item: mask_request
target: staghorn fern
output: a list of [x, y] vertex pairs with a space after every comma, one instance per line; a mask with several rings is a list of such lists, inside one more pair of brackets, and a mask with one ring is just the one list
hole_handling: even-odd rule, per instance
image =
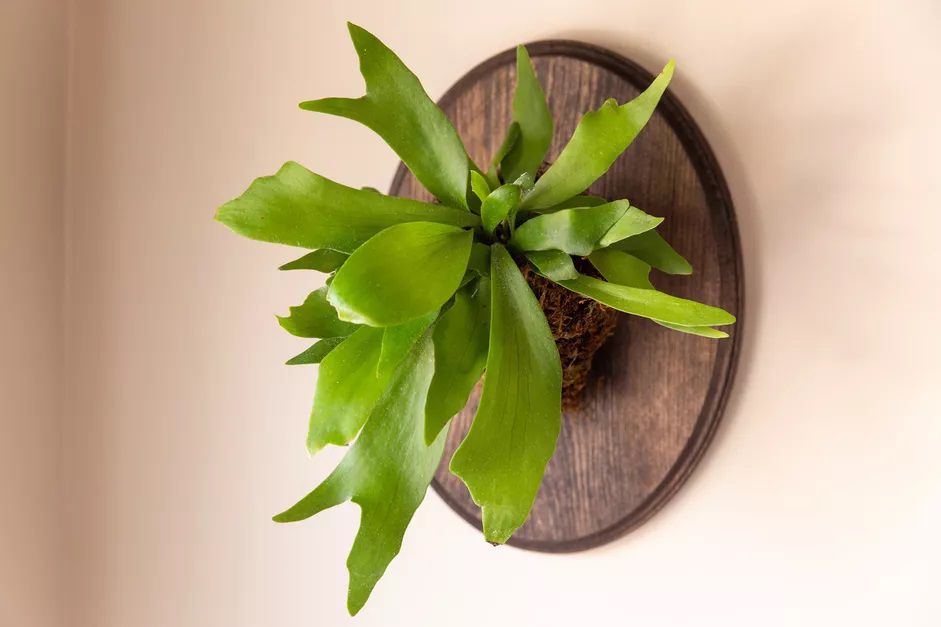
[[[542, 176], [535, 178], [549, 148], [554, 123], [525, 47], [517, 48], [517, 86], [507, 138], [488, 168], [482, 169], [469, 158], [453, 126], [398, 57], [370, 33], [350, 23], [349, 28], [366, 84], [366, 95], [356, 99], [330, 98], [301, 103], [301, 108], [359, 120], [380, 135], [439, 202], [433, 204], [342, 186], [289, 161], [273, 176], [258, 178], [242, 195], [219, 208], [216, 218], [244, 237], [314, 250], [280, 269], [309, 269], [330, 274], [326, 284], [279, 321], [290, 334], [320, 340], [288, 364], [321, 364], [307, 442], [311, 455], [327, 444], [352, 445], [336, 469], [314, 491], [274, 519], [280, 522], [300, 520], [349, 500], [361, 506], [360, 527], [347, 563], [350, 574], [348, 610], [357, 613], [392, 559], [442, 457], [448, 422], [462, 407], [485, 371], [487, 376], [473, 425], [449, 464], [482, 509], [484, 536], [491, 543], [505, 543], [528, 516], [561, 427], [561, 369], [557, 349], [544, 315], [517, 265], [527, 261], [544, 277], [573, 292], [681, 332], [713, 338], [727, 337], [714, 327], [734, 323], [734, 316], [720, 309], [656, 291], [649, 278], [651, 266], [670, 274], [690, 274], [691, 266], [655, 231], [661, 221], [622, 199], [608, 200], [582, 194], [624, 151], [647, 123], [673, 74], [672, 60], [641, 95], [621, 106], [612, 100], [584, 115], [561, 154]], [[579, 273], [571, 257], [585, 258], [605, 280]]]

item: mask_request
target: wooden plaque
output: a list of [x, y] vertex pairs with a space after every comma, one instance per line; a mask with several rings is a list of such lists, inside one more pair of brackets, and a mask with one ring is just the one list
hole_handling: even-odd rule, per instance
[[[707, 448], [721, 418], [733, 377], [742, 336], [743, 272], [732, 200], [716, 160], [702, 133], [670, 89], [646, 128], [590, 192], [611, 199], [625, 198], [651, 214], [667, 218], [659, 230], [695, 267], [692, 276], [671, 277], [654, 271], [652, 277], [657, 287], [669, 293], [722, 307], [739, 317], [728, 339], [717, 341], [674, 332], [640, 318], [621, 314], [616, 333], [597, 354], [581, 408], [564, 414], [561, 435], [529, 518], [508, 543], [521, 548], [551, 552], [577, 551], [604, 544], [638, 527], [660, 509], [683, 484]], [[546, 41], [527, 45], [555, 118], [555, 136], [548, 161], [553, 161], [572, 133], [581, 115], [611, 97], [622, 103], [636, 96], [654, 76], [629, 60], [598, 47], [573, 41]], [[515, 79], [515, 51], [508, 50], [478, 65], [454, 85], [439, 103], [454, 123], [471, 157], [485, 168], [502, 141], [509, 122]], [[476, 393], [452, 424], [445, 454], [433, 484], [439, 495], [468, 522], [480, 528], [479, 512], [462, 483], [447, 470], [451, 455], [469, 428], [479, 398]], [[431, 198], [401, 164], [389, 193], [427, 200]]]

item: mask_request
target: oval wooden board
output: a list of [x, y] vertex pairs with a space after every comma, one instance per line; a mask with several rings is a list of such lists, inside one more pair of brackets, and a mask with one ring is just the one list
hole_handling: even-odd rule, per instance
[[[652, 214], [667, 217], [660, 231], [694, 266], [692, 277], [653, 276], [655, 282], [663, 291], [723, 307], [739, 317], [727, 340], [717, 341], [674, 332], [637, 317], [622, 315], [615, 334], [595, 358], [591, 381], [578, 411], [566, 412], [559, 441], [528, 520], [508, 543], [517, 547], [548, 552], [578, 551], [606, 543], [639, 526], [661, 508], [685, 481], [707, 447], [720, 420], [733, 377], [742, 334], [743, 275], [733, 206], [723, 176], [706, 140], [677, 98], [668, 90], [649, 125], [590, 192], [612, 199], [625, 198]], [[634, 63], [606, 50], [579, 42], [549, 41], [527, 45], [555, 118], [555, 136], [549, 160], [553, 160], [570, 136], [582, 114], [611, 97], [622, 103], [636, 96], [654, 77]], [[443, 96], [439, 104], [454, 123], [472, 158], [484, 168], [500, 145], [509, 122], [515, 79], [515, 52], [510, 50], [491, 58], [469, 72]], [[462, 483], [447, 468], [451, 455], [468, 430], [479, 398], [476, 392], [452, 424], [444, 458], [432, 485], [444, 500], [465, 519], [480, 529], [479, 511]], [[431, 200], [401, 164], [391, 188], [391, 194]]]

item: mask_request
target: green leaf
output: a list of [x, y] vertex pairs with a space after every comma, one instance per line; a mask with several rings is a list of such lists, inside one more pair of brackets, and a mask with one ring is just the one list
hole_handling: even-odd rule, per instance
[[649, 278], [650, 266], [638, 258], [623, 252], [609, 248], [595, 250], [588, 258], [591, 263], [602, 275], [609, 282], [621, 285], [646, 289], [655, 289]]
[[421, 337], [438, 315], [437, 311], [414, 319], [399, 325], [384, 328], [380, 356], [377, 368], [377, 375], [380, 379], [394, 370], [414, 344]]
[[554, 213], [535, 216], [517, 228], [509, 243], [521, 251], [560, 250], [572, 255], [587, 256], [594, 250], [605, 245], [610, 239], [609, 232], [620, 238], [622, 234], [639, 232], [654, 228], [663, 219], [651, 216], [630, 205], [625, 199], [597, 206], [561, 210]]
[[631, 254], [658, 269], [669, 274], [680, 275], [687, 275], [692, 273], [692, 267], [687, 260], [674, 250], [666, 240], [655, 230], [651, 230], [644, 233], [630, 237], [614, 244], [614, 248]]
[[576, 279], [557, 282], [566, 288], [626, 313], [683, 326], [718, 326], [735, 323], [735, 317], [719, 308], [676, 297], [654, 290], [618, 285], [583, 275]]
[[667, 328], [684, 333], [714, 339], [724, 339], [729, 337], [729, 333], [707, 326], [685, 326], [658, 321], [654, 321]]
[[388, 196], [372, 191], [350, 188], [313, 173], [295, 162], [287, 162], [275, 175], [256, 179], [244, 194], [220, 207], [215, 218], [237, 233], [252, 239], [314, 249], [327, 248], [349, 253], [378, 232], [394, 224], [418, 221], [435, 222], [457, 226], [478, 226], [480, 218], [463, 210], [441, 205]]
[[524, 194], [528, 192], [528, 191], [532, 189], [535, 183], [535, 179], [533, 174], [529, 172], [525, 172], [522, 174], [513, 181], [513, 184], [519, 186]]
[[513, 184], [506, 184], [491, 192], [483, 202], [481, 208], [481, 218], [484, 229], [492, 235], [496, 228], [519, 204], [521, 193], [520, 187]]
[[630, 206], [623, 216], [615, 223], [601, 239], [598, 244], [598, 248], [603, 248], [629, 237], [649, 231], [655, 228], [663, 222], [664, 218], [652, 216], [633, 206]]
[[497, 188], [501, 183], [498, 173], [501, 162], [520, 139], [520, 125], [516, 122], [512, 122], [508, 128], [506, 137], [494, 156], [492, 161], [491, 166], [486, 175], [491, 188]]
[[[512, 184], [520, 188], [522, 197], [532, 189], [535, 180], [533, 174], [524, 171]], [[519, 209], [518, 201], [510, 211], [507, 217], [507, 221], [511, 235], [514, 231], [517, 223], [517, 216]]]
[[530, 210], [551, 207], [581, 193], [606, 172], [616, 159], [631, 143], [647, 123], [672, 77], [675, 63], [671, 60], [646, 90], [630, 102], [620, 106], [613, 100], [608, 100], [596, 111], [586, 113], [581, 119], [568, 143], [548, 171], [537, 181], [534, 189], [524, 200], [522, 208]]
[[347, 338], [341, 337], [334, 337], [320, 340], [304, 351], [287, 361], [285, 365], [299, 365], [318, 364], [335, 348]]
[[364, 326], [340, 344], [323, 359], [318, 375], [316, 392], [311, 413], [307, 442], [308, 452], [312, 455], [328, 444], [345, 445], [354, 439], [378, 401], [388, 389], [394, 373], [435, 317], [431, 315], [398, 326], [382, 329]]
[[491, 192], [489, 184], [484, 176], [475, 170], [471, 170], [470, 176], [471, 178], [471, 187], [473, 192], [482, 203]]
[[302, 109], [345, 117], [362, 123], [378, 134], [398, 155], [420, 182], [439, 200], [451, 206], [467, 208], [466, 192], [470, 162], [460, 138], [445, 114], [428, 96], [418, 79], [387, 46], [367, 31], [351, 23], [347, 26], [360, 61], [360, 70], [366, 84], [366, 95], [357, 99], [328, 98], [300, 103]]
[[390, 227], [375, 236], [358, 248], [336, 274], [326, 298], [337, 309], [340, 319], [375, 326], [393, 326], [438, 310], [456, 291], [466, 270], [474, 233], [450, 226], [426, 222], [414, 222]]
[[384, 330], [372, 327], [361, 327], [330, 352], [323, 360], [319, 369], [313, 406], [311, 413], [307, 441], [308, 452], [312, 455], [328, 444], [346, 445], [355, 437], [389, 384], [389, 376], [380, 377], [378, 365], [382, 349]]
[[521, 44], [517, 49], [517, 83], [513, 101], [513, 121], [520, 127], [520, 137], [502, 160], [500, 170], [504, 180], [513, 181], [525, 173], [534, 174], [543, 162], [551, 143], [553, 132], [553, 120], [542, 88], [537, 77], [526, 49]]
[[602, 205], [610, 202], [606, 199], [598, 196], [588, 195], [577, 195], [551, 207], [535, 210], [536, 213], [546, 214], [565, 209], [591, 207]]
[[426, 446], [424, 439], [424, 412], [427, 391], [434, 371], [433, 352], [430, 336], [425, 335], [396, 373], [386, 394], [373, 410], [360, 435], [334, 471], [317, 488], [288, 510], [274, 517], [278, 523], [301, 520], [349, 500], [360, 506], [361, 513], [359, 529], [347, 562], [350, 578], [347, 603], [350, 614], [355, 614], [363, 607], [375, 585], [399, 550], [407, 527], [425, 494], [443, 453], [446, 433], [442, 432], [432, 446]]
[[328, 287], [323, 287], [309, 294], [302, 305], [290, 308], [290, 314], [286, 317], [278, 317], [278, 321], [283, 328], [293, 335], [308, 338], [325, 338], [346, 336], [352, 334], [357, 325], [342, 321], [338, 317], [337, 311], [326, 301]]
[[[596, 250], [589, 258], [592, 263], [608, 282], [645, 289], [655, 289], [649, 278], [651, 266], [634, 256], [611, 248]], [[716, 339], [728, 337], [728, 333], [706, 326], [683, 326], [654, 320], [657, 324], [681, 332]]]
[[512, 258], [502, 245], [493, 245], [491, 260], [491, 320], [489, 346], [483, 394], [471, 429], [452, 458], [450, 469], [466, 484], [475, 503], [482, 507], [485, 538], [490, 542], [503, 543], [524, 523], [532, 506], [548, 461], [554, 451], [561, 424], [561, 367], [558, 352], [543, 312]]
[[576, 269], [570, 256], [563, 252], [555, 250], [548, 250], [546, 251], [533, 251], [525, 253], [528, 260], [535, 266], [539, 273], [554, 281], [578, 278], [579, 274]]
[[295, 260], [278, 267], [282, 271], [303, 269], [308, 270], [314, 270], [325, 273], [331, 273], [340, 267], [348, 257], [348, 254], [330, 249], [320, 249], [311, 252]]
[[484, 277], [489, 276], [490, 272], [490, 246], [476, 241], [473, 245], [468, 263], [468, 268], [479, 276]]
[[456, 293], [454, 303], [440, 318], [434, 328], [435, 371], [428, 394], [425, 411], [425, 442], [432, 443], [445, 426], [464, 406], [471, 391], [481, 376], [487, 359], [490, 321], [490, 282], [486, 277], [481, 279]]
[[468, 269], [464, 274], [459, 285], [458, 289], [461, 289], [480, 277], [480, 275], [475, 270]]

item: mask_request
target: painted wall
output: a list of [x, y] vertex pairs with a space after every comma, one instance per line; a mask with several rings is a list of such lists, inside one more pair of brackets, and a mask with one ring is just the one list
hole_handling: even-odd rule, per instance
[[[268, 517], [315, 485], [340, 457], [336, 450], [308, 459], [302, 448], [314, 374], [278, 365], [303, 345], [279, 330], [273, 318], [313, 288], [308, 277], [274, 271], [292, 252], [239, 239], [211, 221], [213, 208], [289, 158], [351, 185], [388, 186], [397, 158], [363, 127], [295, 109], [301, 98], [362, 93], [343, 21], [349, 18], [375, 31], [401, 54], [435, 97], [478, 61], [521, 40], [567, 36], [605, 45], [654, 68], [673, 55], [681, 68], [673, 87], [701, 123], [724, 166], [737, 204], [746, 258], [749, 327], [740, 378], [718, 439], [693, 479], [657, 519], [627, 538], [592, 552], [559, 557], [489, 547], [432, 494], [417, 515], [403, 549], [356, 623], [374, 625], [936, 625], [941, 618], [936, 565], [941, 557], [941, 416], [938, 324], [941, 177], [938, 173], [941, 14], [935, 2], [661, 3], [614, 0], [479, 2], [86, 0], [72, 2], [66, 258], [67, 379], [61, 422], [65, 550], [54, 566], [64, 577], [65, 624], [90, 627], [344, 625], [345, 556], [355, 529], [355, 507], [337, 508], [301, 525], [275, 526]], [[62, 28], [58, 4], [49, 23], [3, 24], [32, 68], [1, 57], [3, 70], [29, 86], [27, 100], [2, 98], [2, 127], [28, 149], [29, 171], [3, 167], [3, 260], [8, 344], [3, 368], [17, 444], [3, 438], [4, 489], [14, 476], [34, 476], [38, 488], [4, 504], [3, 579], [6, 595], [11, 571], [23, 625], [42, 602], [52, 557], [42, 543], [49, 510], [49, 413], [56, 399], [45, 379], [60, 355], [57, 313], [60, 229], [55, 202], [61, 187], [61, 38], [44, 45], [46, 30]]]
[[58, 555], [60, 541], [58, 487], [58, 426], [62, 365], [63, 206], [66, 72], [66, 4], [55, 0], [1, 0], [0, 5], [0, 340], [0, 552], [0, 625], [48, 627], [58, 624], [57, 573], [61, 567]]

